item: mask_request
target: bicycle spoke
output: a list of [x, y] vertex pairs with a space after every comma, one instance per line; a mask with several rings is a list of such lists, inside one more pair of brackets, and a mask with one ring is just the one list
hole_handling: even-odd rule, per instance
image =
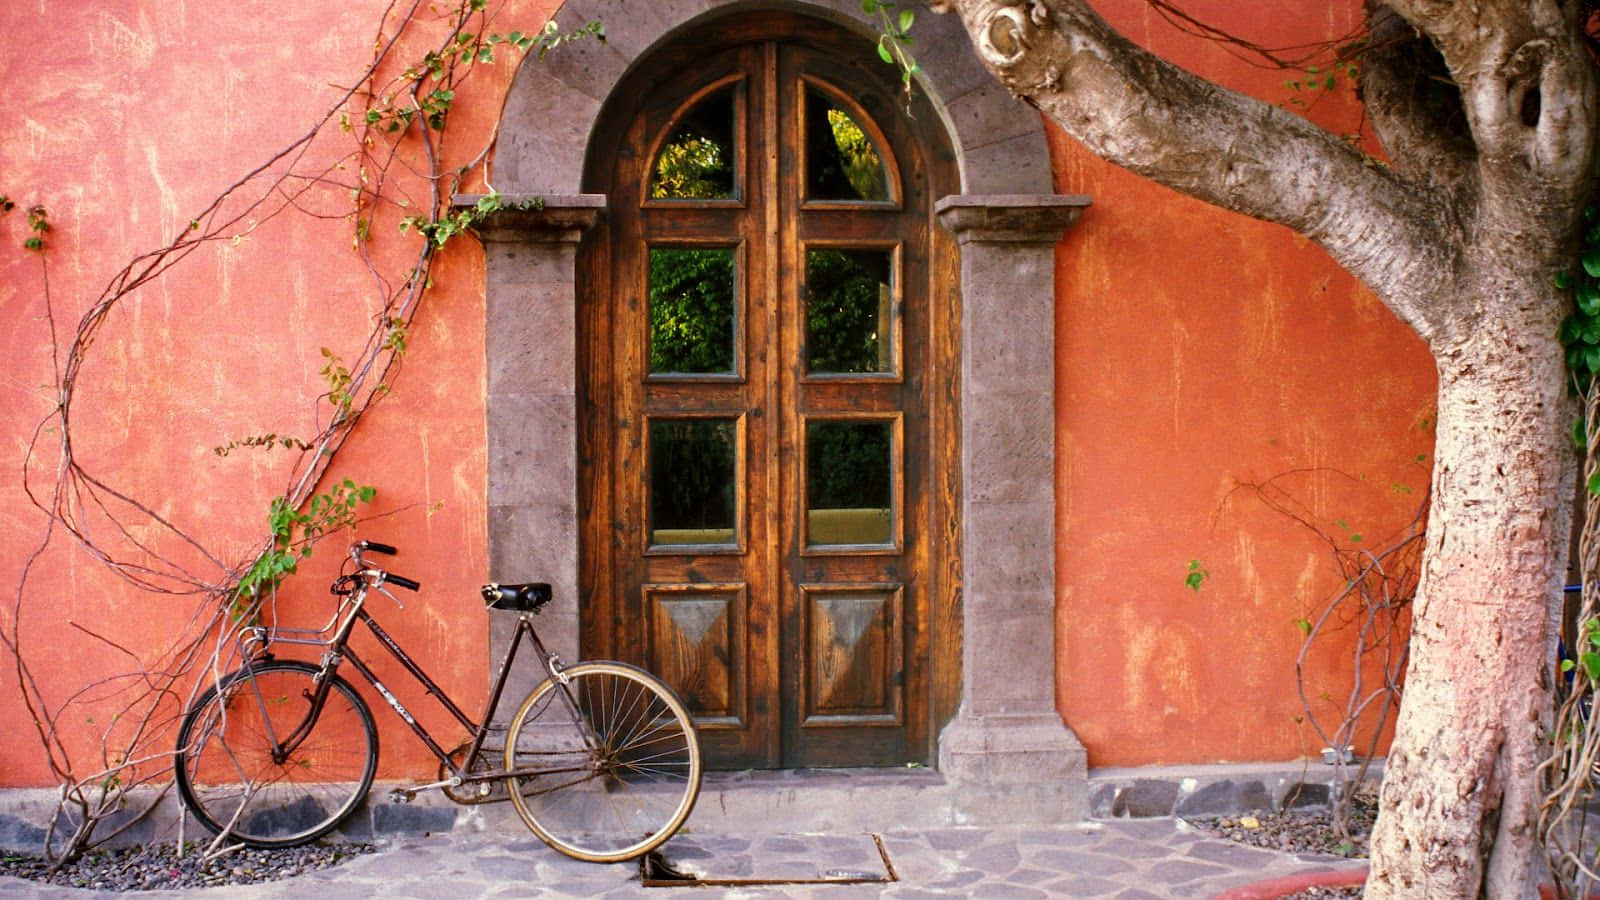
[[[584, 663], [567, 670], [567, 685], [546, 681], [524, 703], [511, 729], [508, 748], [543, 740], [566, 740], [578, 735], [592, 736], [596, 742], [595, 772], [584, 778], [513, 777], [512, 799], [524, 821], [543, 839], [569, 856], [596, 861], [615, 861], [641, 855], [665, 840], [682, 824], [699, 792], [699, 753], [685, 710], [654, 679], [634, 668], [614, 663]], [[527, 767], [512, 749], [508, 749], [507, 768]]]

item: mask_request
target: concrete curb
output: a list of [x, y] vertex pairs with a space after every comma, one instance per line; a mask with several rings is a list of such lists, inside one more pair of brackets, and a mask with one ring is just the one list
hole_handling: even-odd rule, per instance
[[[982, 786], [954, 784], [932, 769], [833, 770], [715, 773], [707, 778], [687, 831], [826, 832], [880, 831], [896, 827], [943, 827], [1070, 823], [1080, 821], [1086, 791], [1091, 819], [1151, 819], [1273, 811], [1326, 803], [1341, 773], [1319, 763], [1102, 769], [1090, 772], [1087, 783], [1063, 783], [1058, 791], [1042, 791], [1034, 784], [1019, 793], [1006, 785]], [[508, 802], [460, 807], [436, 791], [423, 791], [407, 804], [389, 803], [388, 792], [399, 783], [381, 782], [373, 785], [368, 802], [340, 829], [343, 839], [365, 841], [443, 833], [522, 832], [523, 825]], [[38, 855], [59, 794], [53, 789], [0, 789], [0, 851]], [[175, 795], [151, 790], [136, 794], [128, 812], [108, 819], [106, 831], [128, 823], [138, 810], [154, 801], [153, 810], [107, 844], [116, 846], [206, 838], [207, 832], [181, 812]]]

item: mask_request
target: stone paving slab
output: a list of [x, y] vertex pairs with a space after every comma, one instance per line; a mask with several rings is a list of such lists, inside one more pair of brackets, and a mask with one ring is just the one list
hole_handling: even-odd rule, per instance
[[[814, 898], [1003, 898], [1096, 897], [1123, 900], [1213, 897], [1219, 891], [1260, 880], [1311, 871], [1352, 867], [1349, 861], [1309, 858], [1247, 847], [1211, 837], [1178, 819], [1092, 821], [1070, 825], [885, 830], [879, 834], [898, 880], [887, 884], [737, 886], [733, 887], [643, 887], [635, 864], [595, 865], [563, 858], [526, 833], [454, 832], [386, 841], [378, 852], [332, 868], [269, 884], [175, 892], [144, 892], [127, 896], [213, 898], [232, 900], [340, 900], [380, 896], [426, 900], [509, 897], [562, 898]], [[685, 832], [668, 845], [668, 854], [717, 870], [761, 874], [855, 868], [873, 862], [877, 847], [868, 834], [739, 835]], [[0, 878], [0, 897], [78, 898], [94, 892], [49, 887], [16, 879]]]

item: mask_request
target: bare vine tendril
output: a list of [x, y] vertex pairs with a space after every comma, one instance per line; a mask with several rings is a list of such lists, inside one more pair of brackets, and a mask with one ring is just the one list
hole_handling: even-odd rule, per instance
[[[24, 490], [45, 521], [21, 571], [0, 636], [61, 800], [45, 843], [48, 854], [63, 863], [135, 823], [162, 799], [170, 774], [172, 721], [197, 691], [238, 662], [241, 628], [260, 620], [279, 583], [323, 536], [351, 524], [373, 488], [329, 477], [330, 467], [367, 412], [389, 392], [405, 355], [407, 333], [430, 286], [435, 260], [448, 243], [497, 207], [493, 192], [473, 210], [452, 213], [449, 200], [466, 178], [480, 171], [494, 136], [473, 153], [445, 152], [451, 110], [463, 81], [480, 65], [546, 51], [570, 39], [603, 35], [598, 22], [565, 34], [553, 24], [526, 32], [492, 33], [488, 0], [462, 0], [444, 11], [414, 0], [389, 5], [379, 26], [371, 60], [304, 132], [218, 193], [165, 245], [132, 258], [113, 275], [69, 333], [64, 333], [50, 294], [49, 221], [42, 205], [27, 209], [28, 249], [36, 252], [53, 376], [51, 409], [33, 431], [24, 469]], [[312, 399], [314, 435], [263, 433], [230, 441], [216, 452], [274, 448], [294, 455], [287, 486], [261, 515], [268, 532], [248, 559], [230, 561], [163, 512], [163, 498], [138, 497], [80, 460], [74, 441], [87, 364], [118, 306], [208, 248], [237, 243], [274, 219], [297, 216], [349, 221], [374, 313], [359, 351], [348, 361], [324, 349], [324, 392]], [[132, 647], [78, 622], [72, 626], [125, 662], [123, 673], [97, 677], [62, 700], [51, 700], [41, 681], [48, 658], [27, 639], [32, 604], [41, 602], [38, 567], [48, 551], [65, 540], [137, 590], [156, 597], [197, 599], [185, 628], [165, 648]], [[87, 710], [113, 710], [93, 748], [85, 749], [79, 725]], [[403, 47], [430, 47], [408, 62]], [[0, 210], [16, 206], [9, 197], [0, 197]]]

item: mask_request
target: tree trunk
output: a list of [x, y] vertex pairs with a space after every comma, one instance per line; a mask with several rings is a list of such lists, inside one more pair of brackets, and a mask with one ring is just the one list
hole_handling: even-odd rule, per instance
[[1565, 395], [1566, 370], [1554, 334], [1566, 305], [1548, 283], [1507, 284], [1498, 294], [1463, 306], [1482, 310], [1476, 326], [1451, 346], [1435, 345], [1439, 376], [1436, 458], [1425, 564], [1415, 604], [1406, 694], [1385, 772], [1380, 816], [1373, 837], [1368, 897], [1532, 897], [1538, 870], [1534, 825], [1538, 800], [1535, 768], [1548, 750], [1543, 743], [1551, 717], [1550, 598], [1559, 589], [1569, 534], [1575, 456], [1568, 436], [1577, 408]]
[[1540, 867], [1535, 849], [1536, 772], [1551, 711], [1550, 608], [1565, 569], [1576, 458], [1567, 438], [1576, 413], [1556, 332], [1571, 302], [1553, 287], [1552, 275], [1572, 264], [1581, 209], [1592, 197], [1597, 109], [1595, 74], [1574, 0], [1365, 0], [1369, 32], [1361, 67], [1362, 100], [1387, 156], [1381, 162], [1286, 110], [1227, 91], [1150, 54], [1111, 29], [1086, 0], [928, 0], [960, 13], [980, 57], [1005, 84], [1098, 155], [1206, 202], [1292, 228], [1317, 242], [1428, 342], [1439, 371], [1437, 442], [1427, 548], [1414, 612], [1410, 667], [1373, 840], [1369, 896], [1525, 898]]

